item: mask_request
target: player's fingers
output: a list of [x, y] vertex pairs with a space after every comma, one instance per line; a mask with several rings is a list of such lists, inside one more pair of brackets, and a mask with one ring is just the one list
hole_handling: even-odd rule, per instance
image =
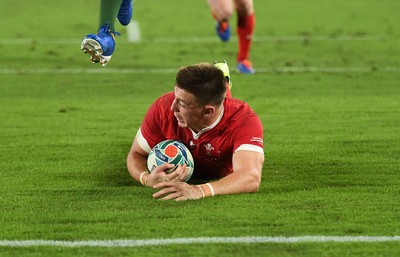
[[177, 169], [176, 167], [175, 171], [170, 174], [167, 175], [171, 181], [176, 181], [174, 182], [180, 181], [184, 181], [184, 179], [186, 176], [186, 164], [180, 165], [182, 164], [178, 164]]
[[165, 187], [170, 187], [174, 185], [174, 183], [173, 182], [163, 181], [161, 182], [160, 182], [154, 185], [153, 188], [156, 189], [162, 188]]
[[187, 173], [187, 166], [188, 165], [184, 164], [182, 166], [182, 172], [180, 174], [179, 179], [180, 181], [184, 181], [186, 179]]
[[174, 167], [174, 165], [169, 163], [165, 163], [155, 168], [153, 172], [154, 172], [154, 171], [158, 173], [163, 172], [165, 172], [165, 170], [168, 170]]
[[171, 181], [175, 181], [179, 180], [179, 179], [181, 172], [179, 165], [178, 168], [173, 172], [169, 174], [167, 174], [167, 176], [170, 182]]
[[185, 201], [191, 199], [185, 195], [178, 197], [173, 200], [175, 201]]
[[162, 189], [159, 191], [153, 194], [153, 198], [158, 198], [164, 195], [169, 194], [175, 192], [177, 192], [175, 191], [177, 190], [172, 187], [168, 187], [163, 189]]
[[182, 192], [181, 191], [177, 191], [179, 192], [172, 193], [161, 198], [158, 200], [170, 200], [175, 199], [181, 196], [182, 194]]

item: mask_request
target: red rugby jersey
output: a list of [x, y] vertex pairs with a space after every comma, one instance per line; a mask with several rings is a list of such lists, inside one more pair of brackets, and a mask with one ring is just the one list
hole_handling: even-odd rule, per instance
[[138, 140], [143, 149], [149, 152], [157, 143], [167, 139], [173, 139], [184, 143], [190, 150], [194, 159], [195, 166], [193, 177], [209, 179], [214, 179], [223, 177], [233, 172], [232, 165], [232, 155], [237, 150], [248, 150], [263, 153], [263, 129], [262, 124], [259, 118], [251, 108], [245, 102], [232, 98], [226, 98], [224, 102], [224, 112], [222, 117], [216, 126], [197, 135], [189, 128], [183, 128], [179, 127], [176, 119], [170, 108], [174, 98], [173, 91], [162, 96], [153, 103], [147, 112], [145, 117], [141, 125], [140, 131], [137, 135]]

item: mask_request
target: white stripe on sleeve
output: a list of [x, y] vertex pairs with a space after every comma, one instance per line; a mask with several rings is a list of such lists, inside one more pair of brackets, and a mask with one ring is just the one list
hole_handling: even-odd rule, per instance
[[144, 137], [141, 132], [141, 131], [140, 127], [137, 132], [136, 137], [138, 143], [141, 148], [148, 153], [152, 150], [151, 149], [147, 141]]
[[235, 151], [235, 152], [243, 150], [258, 152], [259, 153], [264, 154], [264, 152], [263, 148], [255, 145], [249, 144], [243, 144], [239, 146]]

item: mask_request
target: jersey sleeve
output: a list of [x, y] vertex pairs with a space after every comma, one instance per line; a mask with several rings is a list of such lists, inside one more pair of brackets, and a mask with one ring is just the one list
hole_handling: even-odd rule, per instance
[[263, 142], [263, 127], [261, 122], [258, 116], [254, 113], [249, 115], [240, 122], [240, 126], [235, 129], [234, 138], [234, 152], [242, 150], [254, 151], [255, 152], [264, 153]]
[[161, 98], [160, 98], [152, 104], [148, 110], [136, 135], [138, 142], [142, 149], [148, 152], [159, 142], [164, 140], [162, 129], [162, 119], [164, 112], [163, 106], [161, 106]]

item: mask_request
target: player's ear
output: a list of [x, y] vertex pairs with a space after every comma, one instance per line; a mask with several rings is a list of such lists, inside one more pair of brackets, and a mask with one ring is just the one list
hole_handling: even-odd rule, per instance
[[215, 112], [215, 107], [211, 105], [207, 105], [203, 108], [205, 108], [204, 114], [206, 115], [204, 116], [212, 116]]

